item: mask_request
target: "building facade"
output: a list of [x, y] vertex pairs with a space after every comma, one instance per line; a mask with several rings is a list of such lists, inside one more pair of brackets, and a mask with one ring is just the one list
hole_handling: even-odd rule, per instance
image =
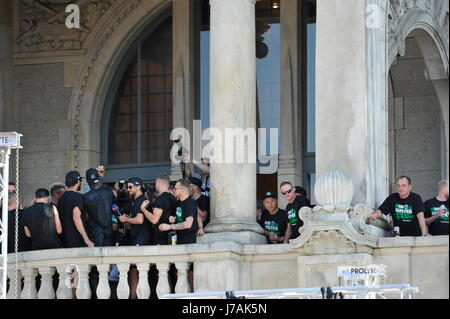
[[[264, 191], [276, 191], [280, 182], [287, 181], [304, 186], [313, 199], [316, 176], [331, 170], [340, 170], [350, 176], [355, 190], [352, 203], [361, 203], [375, 209], [393, 189], [395, 177], [401, 175], [412, 176], [415, 191], [427, 199], [435, 195], [438, 181], [448, 177], [449, 155], [449, 102], [448, 91], [449, 37], [449, 0], [210, 0], [126, 0], [79, 1], [81, 28], [67, 29], [65, 7], [72, 1], [0, 0], [0, 131], [16, 131], [24, 134], [20, 162], [21, 198], [28, 204], [35, 189], [63, 180], [66, 172], [73, 169], [81, 171], [103, 164], [107, 170], [105, 182], [110, 183], [133, 176], [140, 176], [149, 183], [162, 173], [169, 172], [174, 180], [180, 176], [179, 167], [170, 161], [171, 131], [175, 128], [187, 128], [193, 136], [197, 124], [201, 130], [208, 128], [275, 128], [280, 133], [273, 138], [269, 133], [265, 139], [279, 141], [274, 149], [267, 149], [263, 158], [276, 163], [275, 168], [263, 171], [264, 163], [231, 165], [212, 164], [212, 222], [209, 230], [219, 241], [239, 232], [241, 243], [261, 243], [260, 230], [255, 221], [256, 201]], [[237, 185], [249, 196], [237, 196], [231, 185]]]

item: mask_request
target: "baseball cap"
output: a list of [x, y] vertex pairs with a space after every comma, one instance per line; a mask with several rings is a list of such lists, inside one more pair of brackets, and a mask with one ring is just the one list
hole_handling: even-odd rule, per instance
[[129, 179], [128, 178], [127, 183], [131, 183], [137, 186], [141, 185], [140, 186], [142, 187], [142, 191], [146, 192], [145, 191], [145, 185], [143, 183], [142, 179], [134, 177], [133, 177]]
[[95, 184], [100, 182], [100, 179], [99, 174], [97, 170], [93, 168], [91, 168], [86, 171], [86, 179], [89, 185], [90, 184]]
[[277, 199], [277, 197], [274, 193], [270, 192], [266, 192], [264, 195], [263, 200], [265, 200], [267, 198], [272, 198]]
[[195, 177], [191, 177], [190, 179], [190, 183], [199, 187], [199, 188], [203, 188], [202, 187], [203, 184], [201, 180]]
[[78, 182], [79, 179], [81, 182], [83, 178], [78, 171], [71, 171], [66, 174], [65, 181], [67, 187], [70, 187], [74, 185]]
[[307, 195], [307, 193], [305, 189], [304, 188], [300, 186], [296, 186], [295, 189], [295, 193], [298, 193], [306, 197]]

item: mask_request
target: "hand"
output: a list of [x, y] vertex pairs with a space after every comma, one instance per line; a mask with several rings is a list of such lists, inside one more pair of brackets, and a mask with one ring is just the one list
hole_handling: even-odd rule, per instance
[[124, 223], [124, 229], [126, 230], [130, 230], [131, 228], [131, 224], [129, 223]]
[[123, 216], [119, 216], [119, 221], [124, 224], [127, 223], [129, 217], [126, 215], [121, 215]]
[[147, 207], [149, 204], [150, 203], [149, 200], [145, 200], [141, 205], [141, 207], [140, 207], [142, 211], [145, 209], [147, 210]]
[[441, 217], [445, 216], [446, 212], [447, 212], [446, 209], [442, 209], [442, 208], [438, 210], [436, 215], [438, 216], [436, 217]]
[[428, 233], [424, 233], [423, 235], [422, 233], [422, 237], [427, 237], [432, 236], [432, 235]]
[[85, 241], [85, 243], [89, 248], [93, 248], [94, 247], [94, 243], [88, 239]]
[[279, 238], [276, 234], [272, 233], [270, 233], [269, 238], [270, 241], [273, 242], [278, 242]]
[[370, 221], [374, 220], [380, 217], [381, 214], [377, 211], [375, 211], [375, 212], [371, 214], [368, 218]]
[[173, 224], [173, 222], [174, 224], [176, 220], [175, 216], [170, 216], [169, 218], [169, 222]]
[[203, 236], [205, 233], [203, 228], [199, 228], [199, 230], [197, 232], [197, 236]]
[[160, 224], [159, 229], [161, 231], [167, 231], [171, 229], [171, 225], [167, 224]]

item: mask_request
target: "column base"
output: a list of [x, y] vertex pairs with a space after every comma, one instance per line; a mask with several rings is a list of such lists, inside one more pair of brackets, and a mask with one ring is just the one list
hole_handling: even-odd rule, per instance
[[223, 242], [232, 241], [241, 244], [268, 244], [267, 238], [263, 235], [254, 232], [248, 231], [243, 231], [241, 232], [225, 232], [211, 233], [207, 233], [203, 236], [197, 237], [197, 243], [208, 243]]

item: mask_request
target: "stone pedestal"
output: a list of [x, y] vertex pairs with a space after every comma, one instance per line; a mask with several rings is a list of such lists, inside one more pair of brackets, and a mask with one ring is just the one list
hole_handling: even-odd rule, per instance
[[[237, 129], [250, 132], [256, 128], [256, 68], [255, 45], [255, 0], [211, 0], [211, 127], [222, 136], [222, 143], [217, 143], [214, 136], [214, 159], [211, 159], [211, 178], [212, 182], [211, 199], [211, 222], [206, 229], [207, 235], [201, 240], [233, 240], [243, 243], [261, 242], [264, 238], [262, 228], [256, 223], [256, 132], [243, 140], [240, 148], [237, 142], [235, 146], [226, 148], [227, 131]], [[236, 157], [245, 153], [243, 161], [239, 162]], [[230, 161], [230, 154], [234, 160]], [[214, 232], [214, 236], [208, 235]]]

